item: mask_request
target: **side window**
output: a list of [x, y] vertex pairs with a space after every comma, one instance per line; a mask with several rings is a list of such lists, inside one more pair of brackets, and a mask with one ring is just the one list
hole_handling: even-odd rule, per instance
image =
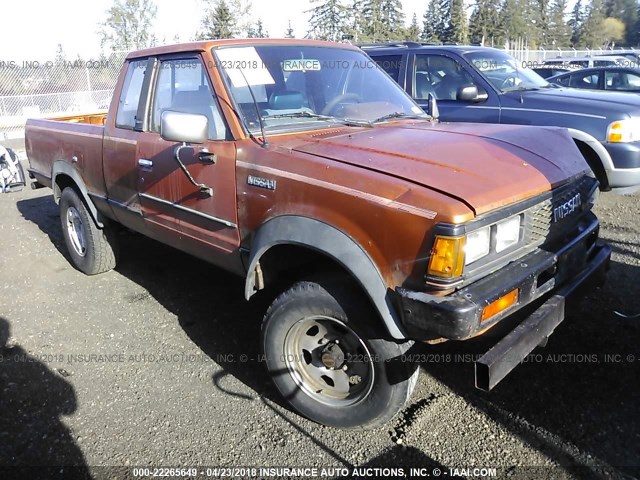
[[134, 130], [135, 126], [139, 100], [146, 69], [147, 60], [140, 60], [129, 63], [124, 83], [121, 91], [116, 118], [116, 127]]
[[629, 72], [605, 71], [605, 88], [612, 90], [636, 90], [640, 89], [640, 76]]
[[159, 133], [162, 112], [167, 110], [204, 115], [208, 118], [209, 131], [208, 138], [212, 140], [222, 140], [227, 139], [227, 128], [216, 100], [213, 95], [213, 91], [201, 61], [195, 58], [161, 61], [153, 104], [151, 130]]
[[575, 73], [571, 75], [569, 86], [577, 88], [590, 89], [598, 89], [598, 80], [599, 76], [598, 73]]
[[437, 100], [456, 100], [458, 89], [461, 87], [475, 84], [472, 77], [465, 69], [465, 68], [453, 59], [442, 55], [426, 55], [420, 54], [416, 56], [414, 79], [414, 98], [419, 99], [427, 99], [430, 93], [434, 95]]
[[373, 60], [388, 74], [397, 82], [399, 82], [401, 62], [402, 62], [402, 55], [385, 55], [383, 56], [379, 56], [373, 57]]
[[566, 75], [566, 76], [559, 78], [556, 79], [555, 82], [556, 83], [563, 86], [569, 86], [571, 76], [570, 75]]

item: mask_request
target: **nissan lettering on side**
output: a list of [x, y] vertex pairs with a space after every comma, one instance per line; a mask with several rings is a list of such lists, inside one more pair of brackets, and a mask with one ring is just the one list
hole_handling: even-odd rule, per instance
[[[599, 223], [592, 211], [599, 185], [566, 129], [484, 124], [439, 124], [429, 116], [361, 50], [349, 45], [307, 40], [256, 39], [207, 41], [132, 52], [126, 59], [108, 112], [69, 118], [28, 120], [25, 137], [31, 171], [39, 183], [52, 188], [60, 209], [61, 227], [72, 264], [89, 276], [113, 270], [117, 259], [119, 230], [128, 228], [220, 267], [217, 275], [241, 275], [247, 300], [259, 297], [271, 302], [262, 319], [261, 344], [266, 369], [285, 400], [299, 413], [319, 423], [342, 428], [374, 428], [390, 420], [408, 402], [420, 370], [411, 360], [420, 344], [471, 339], [499, 325], [511, 331], [476, 362], [476, 386], [489, 390], [553, 332], [565, 316], [565, 298], [589, 278], [601, 279], [607, 268], [611, 250], [598, 239]], [[233, 322], [250, 322], [258, 319], [233, 317]], [[528, 315], [514, 315], [526, 306]]]

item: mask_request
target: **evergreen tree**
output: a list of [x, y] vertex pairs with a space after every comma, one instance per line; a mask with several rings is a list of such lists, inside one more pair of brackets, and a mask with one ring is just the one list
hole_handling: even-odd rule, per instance
[[549, 25], [545, 45], [544, 43], [545, 48], [565, 48], [569, 46], [571, 42], [572, 31], [570, 26], [565, 20], [565, 12], [567, 8], [567, 0], [552, 0], [549, 5], [549, 10], [548, 19]]
[[568, 22], [568, 26], [570, 27], [571, 31], [571, 45], [574, 46], [579, 45], [580, 41], [580, 37], [584, 20], [584, 12], [582, 4], [582, 0], [578, 0], [574, 5], [571, 16], [571, 18]]
[[589, 48], [601, 48], [606, 42], [606, 35], [604, 30], [605, 10], [602, 0], [592, 0], [587, 12], [586, 18], [580, 31], [580, 45]]
[[405, 23], [405, 16], [402, 10], [402, 4], [401, 0], [382, 0], [380, 8], [381, 12], [383, 29], [382, 34], [384, 40], [396, 40], [404, 38], [406, 34]]
[[205, 8], [205, 14], [201, 21], [201, 31], [198, 33], [197, 40], [214, 39], [219, 39], [232, 38], [238, 34], [237, 20], [233, 17], [229, 6], [225, 0], [207, 0], [207, 5]]
[[468, 42], [468, 28], [466, 15], [465, 13], [463, 0], [451, 0], [448, 18], [449, 21], [445, 33], [443, 40], [446, 42], [465, 44]]
[[439, 43], [443, 41], [448, 24], [448, 15], [442, 13], [444, 12], [448, 12], [448, 4], [446, 10], [442, 10], [443, 3], [443, 0], [429, 0], [423, 19], [423, 26], [421, 40], [426, 42]]
[[406, 40], [411, 41], [420, 41], [421, 31], [417, 18], [417, 15], [414, 13], [411, 24], [407, 30]]
[[528, 22], [522, 14], [527, 10], [526, 0], [504, 0], [500, 10], [497, 32], [497, 36], [499, 37], [502, 44], [506, 44], [516, 41], [521, 41], [525, 39], [530, 31]]
[[256, 23], [256, 27], [255, 31], [256, 33], [256, 37], [254, 38], [268, 38], [269, 36], [268, 32], [264, 27], [262, 22], [260, 18]]
[[469, 40], [473, 43], [488, 45], [493, 45], [496, 28], [498, 24], [498, 6], [496, 0], [478, 0], [470, 18], [469, 25]]
[[310, 10], [311, 16], [309, 23], [311, 28], [309, 35], [313, 38], [323, 40], [340, 41], [346, 26], [346, 11], [340, 0], [311, 0], [311, 4], [317, 4], [317, 6]]
[[295, 37], [293, 29], [291, 25], [291, 21], [289, 19], [288, 23], [288, 27], [285, 33], [285, 38], [295, 38]]
[[103, 48], [108, 47], [112, 50], [117, 51], [122, 50], [127, 51], [141, 49], [151, 46], [154, 42], [155, 38], [152, 33], [152, 23], [155, 19], [157, 8], [153, 0], [114, 0], [113, 4], [107, 12], [107, 18], [100, 26], [99, 34], [101, 38], [101, 44]]

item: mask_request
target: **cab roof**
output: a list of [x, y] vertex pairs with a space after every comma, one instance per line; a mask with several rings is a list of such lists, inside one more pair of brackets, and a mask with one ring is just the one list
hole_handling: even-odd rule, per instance
[[357, 47], [347, 43], [340, 43], [316, 40], [300, 39], [274, 39], [270, 38], [266, 39], [262, 38], [257, 39], [252, 38], [250, 39], [235, 39], [209, 40], [194, 42], [159, 46], [130, 52], [127, 56], [127, 60], [145, 57], [175, 53], [190, 52], [198, 51], [203, 52], [215, 47], [236, 46], [265, 45], [296, 45], [319, 46], [357, 50]]

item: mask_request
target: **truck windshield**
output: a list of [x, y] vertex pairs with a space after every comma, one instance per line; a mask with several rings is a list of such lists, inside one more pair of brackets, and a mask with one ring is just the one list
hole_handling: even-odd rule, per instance
[[249, 131], [259, 131], [261, 119], [265, 129], [289, 131], [299, 129], [322, 128], [338, 123], [370, 126], [374, 122], [382, 122], [402, 118], [429, 118], [405, 92], [365, 54], [356, 50], [302, 45], [253, 45], [214, 49], [215, 59], [238, 110]]
[[541, 88], [545, 88], [549, 86], [547, 82], [530, 68], [526, 68], [515, 59], [507, 54], [497, 51], [480, 51], [465, 54], [466, 59], [473, 64], [480, 73], [495, 87], [502, 92], [529, 90], [533, 90]]

